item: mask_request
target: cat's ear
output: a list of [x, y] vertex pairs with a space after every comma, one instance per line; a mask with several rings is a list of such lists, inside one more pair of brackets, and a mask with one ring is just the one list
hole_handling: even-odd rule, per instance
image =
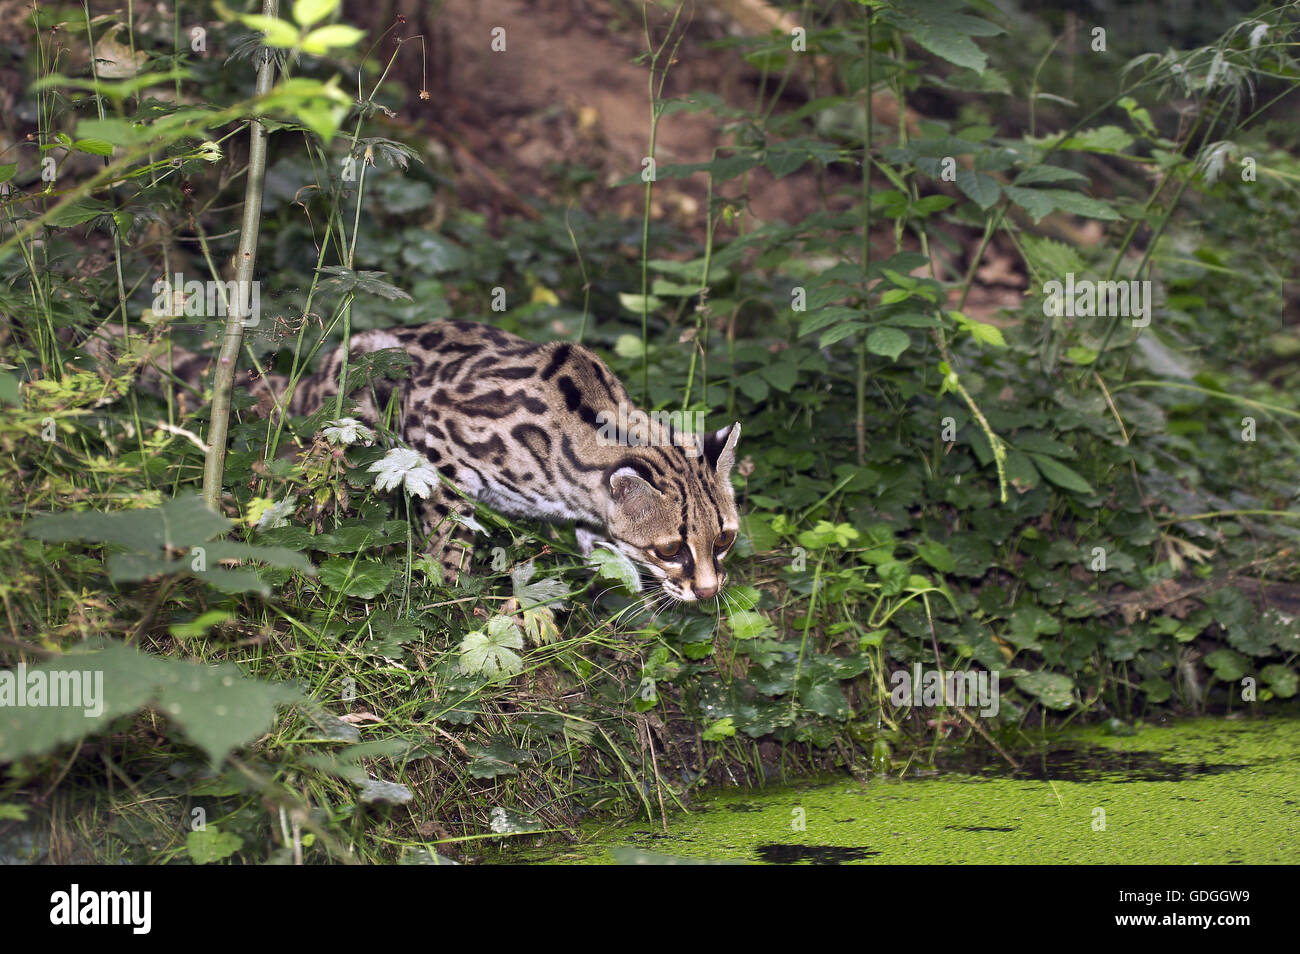
[[612, 497], [617, 504], [626, 509], [634, 511], [646, 511], [663, 496], [654, 486], [642, 477], [632, 467], [623, 467], [616, 470], [610, 475], [609, 482]]
[[739, 422], [728, 427], [705, 435], [703, 442], [705, 456], [721, 478], [727, 479], [735, 463], [735, 450], [740, 434], [741, 426]]

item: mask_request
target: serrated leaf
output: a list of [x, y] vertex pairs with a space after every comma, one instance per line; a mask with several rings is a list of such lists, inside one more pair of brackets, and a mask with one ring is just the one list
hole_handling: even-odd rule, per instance
[[866, 340], [866, 347], [869, 352], [878, 355], [888, 357], [892, 360], [896, 360], [910, 346], [910, 340], [906, 332], [890, 327], [877, 327], [871, 331]]
[[773, 633], [773, 628], [770, 621], [763, 614], [753, 610], [740, 610], [728, 615], [728, 624], [734, 638], [738, 640], [753, 639]]
[[72, 148], [78, 151], [94, 155], [108, 157], [112, 156], [114, 148], [113, 144], [107, 141], [100, 139], [82, 139], [74, 142]]
[[621, 553], [601, 545], [593, 549], [587, 560], [587, 565], [596, 568], [596, 578], [615, 582], [630, 593], [640, 592], [642, 588], [642, 581], [636, 565]]
[[986, 211], [995, 205], [1001, 193], [1000, 185], [992, 177], [963, 168], [958, 170], [956, 174], [956, 184], [966, 196], [976, 203], [982, 210]]
[[495, 616], [488, 620], [485, 629], [468, 633], [459, 645], [460, 667], [464, 672], [493, 678], [499, 675], [513, 675], [522, 671], [523, 665], [522, 659], [514, 650], [522, 649], [524, 644], [522, 633], [509, 617]]
[[201, 829], [190, 831], [186, 836], [186, 851], [195, 864], [202, 865], [220, 861], [236, 853], [244, 845], [241, 837], [232, 832], [223, 832], [217, 825], [208, 825]]

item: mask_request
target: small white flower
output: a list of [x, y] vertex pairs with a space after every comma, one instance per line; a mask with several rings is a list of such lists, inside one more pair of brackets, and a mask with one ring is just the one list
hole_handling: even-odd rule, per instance
[[374, 441], [374, 432], [354, 418], [347, 417], [338, 420], [330, 421], [322, 431], [323, 436], [332, 444], [339, 445], [349, 445], [359, 443], [369, 447]]
[[257, 528], [261, 530], [272, 529], [288, 526], [290, 517], [297, 508], [298, 496], [291, 496], [275, 503], [263, 511], [257, 523]]
[[406, 492], [427, 499], [431, 490], [439, 484], [438, 472], [430, 462], [416, 451], [405, 448], [395, 448], [388, 451], [385, 457], [370, 466], [367, 471], [377, 473], [375, 488], [382, 492], [404, 484]]

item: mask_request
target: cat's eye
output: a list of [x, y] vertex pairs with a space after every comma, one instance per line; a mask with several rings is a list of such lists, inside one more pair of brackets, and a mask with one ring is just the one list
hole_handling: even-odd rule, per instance
[[735, 531], [725, 530], [715, 539], [714, 550], [720, 552], [727, 549], [734, 543], [736, 536]]
[[676, 541], [670, 544], [655, 545], [654, 550], [655, 554], [662, 559], [671, 559], [679, 554], [681, 547], [681, 541]]

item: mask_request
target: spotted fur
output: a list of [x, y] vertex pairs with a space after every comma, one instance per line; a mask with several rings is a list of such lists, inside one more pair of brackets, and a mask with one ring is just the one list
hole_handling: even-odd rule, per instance
[[[451, 486], [439, 488], [422, 505], [422, 521], [430, 552], [439, 553], [449, 580], [469, 567], [470, 535], [464, 523], [476, 500], [514, 517], [576, 523], [584, 554], [599, 544], [614, 548], [645, 569], [671, 598], [687, 602], [714, 597], [727, 579], [723, 564], [737, 537], [738, 519], [730, 477], [741, 425], [734, 424], [685, 447], [685, 437], [652, 423], [646, 442], [634, 443], [625, 432], [612, 441], [601, 438], [602, 412], [617, 418], [619, 407], [634, 408], [624, 387], [592, 350], [568, 342], [533, 343], [487, 325], [464, 321], [441, 321], [421, 326], [361, 332], [352, 336], [349, 362], [368, 352], [398, 347], [413, 356], [411, 377], [399, 382], [381, 382], [355, 393], [361, 418], [372, 424], [392, 400], [398, 412], [398, 430], [407, 443], [428, 458]], [[293, 414], [310, 414], [336, 395], [343, 357], [341, 347], [295, 390], [290, 409]], [[280, 382], [263, 380], [258, 386], [276, 388]]]

